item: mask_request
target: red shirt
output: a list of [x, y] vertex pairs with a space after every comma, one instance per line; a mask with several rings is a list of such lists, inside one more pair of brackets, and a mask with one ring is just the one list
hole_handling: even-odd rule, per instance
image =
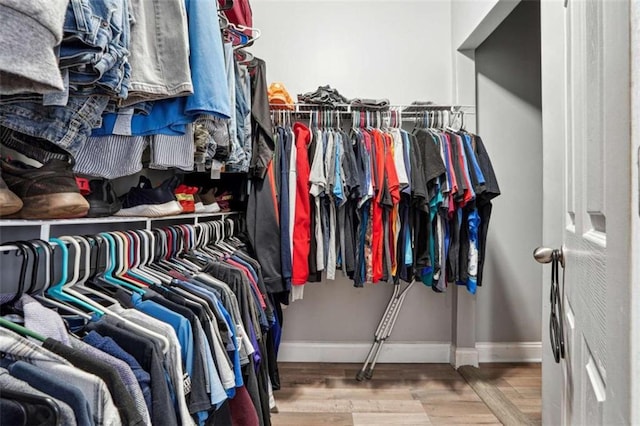
[[292, 247], [293, 245], [292, 274], [291, 283], [294, 285], [301, 285], [307, 283], [309, 272], [308, 259], [310, 251], [311, 237], [311, 219], [310, 215], [311, 211], [309, 188], [310, 167], [308, 157], [307, 148], [310, 142], [311, 133], [309, 129], [304, 125], [300, 123], [295, 123], [293, 128], [297, 153], [296, 164], [297, 169], [294, 228]]
[[383, 211], [381, 204], [383, 196], [385, 173], [385, 144], [383, 134], [377, 130], [373, 131], [375, 150], [374, 166], [376, 170], [375, 181], [375, 186], [376, 196], [373, 202], [373, 212], [372, 219], [373, 223], [372, 236], [372, 259], [373, 275], [372, 279], [373, 283], [379, 282], [383, 278], [384, 246]]

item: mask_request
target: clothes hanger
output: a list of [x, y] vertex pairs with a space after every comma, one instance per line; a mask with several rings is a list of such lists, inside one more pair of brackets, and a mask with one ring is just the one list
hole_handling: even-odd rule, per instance
[[[84, 284], [92, 277], [91, 256], [91, 245], [87, 237], [78, 236], [74, 236], [75, 240], [84, 246], [85, 250], [84, 262], [85, 264], [84, 270], [85, 270], [84, 276], [80, 278], [77, 282], [71, 285], [67, 285], [70, 287], [74, 287], [74, 289], [80, 289], [86, 292], [97, 296], [113, 304], [119, 304], [118, 300], [115, 299], [106, 294], [95, 289], [87, 286]], [[96, 258], [96, 269], [98, 260], [100, 259]]]
[[232, 9], [234, 5], [234, 0], [224, 0], [224, 2], [222, 4], [219, 0], [218, 4], [218, 8], [219, 12], [221, 12]]
[[27, 291], [28, 294], [33, 295], [39, 294], [46, 289], [50, 285], [53, 274], [53, 266], [51, 261], [53, 250], [49, 244], [43, 240], [39, 239], [34, 239], [27, 242], [34, 248], [34, 250], [39, 258], [39, 251], [42, 250], [45, 258], [44, 281], [41, 288], [37, 284], [37, 279], [39, 275], [39, 259], [37, 259], [37, 268], [35, 268], [34, 276], [32, 276], [32, 283], [30, 287]]
[[179, 273], [184, 276], [189, 274], [187, 267], [172, 259], [173, 254], [177, 251], [177, 234], [170, 228], [162, 228], [157, 230], [160, 242], [158, 246], [160, 249], [160, 256], [158, 256], [153, 266], [159, 268], [172, 277], [172, 273]]
[[174, 227], [170, 227], [170, 232], [175, 232], [176, 244], [176, 249], [173, 254], [170, 260], [172, 262], [177, 263], [190, 270], [193, 272], [198, 272], [202, 269], [198, 266], [180, 256], [184, 253], [186, 239], [190, 237], [185, 235], [187, 231], [181, 226], [179, 225]]
[[[42, 240], [34, 240], [30, 241], [26, 241], [22, 242], [28, 249], [27, 253], [30, 253], [35, 257], [32, 263], [31, 280], [30, 288], [26, 290], [26, 294], [33, 295], [38, 292], [37, 283], [39, 274], [40, 256], [39, 249], [46, 247], [45, 251], [46, 267], [48, 267], [50, 263], [50, 259], [52, 252], [51, 246], [47, 244]], [[51, 276], [51, 270], [49, 273], [45, 273], [45, 282], [43, 288], [48, 287]], [[63, 307], [66, 309], [74, 309], [68, 305], [60, 304], [59, 307]], [[48, 302], [52, 302], [49, 299]]]
[[116, 241], [110, 233], [104, 232], [99, 234], [101, 236], [105, 239], [108, 251], [107, 254], [107, 266], [104, 272], [99, 276], [105, 281], [110, 284], [128, 289], [141, 295], [144, 294], [144, 290], [137, 285], [131, 283], [118, 278], [119, 277], [114, 276], [114, 271], [116, 268], [116, 262], [120, 261], [121, 265], [123, 261], [123, 252], [117, 245]]
[[151, 268], [150, 265], [155, 259], [155, 248], [156, 246], [155, 235], [152, 231], [146, 230], [137, 230], [136, 232], [145, 242], [145, 259], [138, 268], [157, 278], [162, 282], [166, 284], [172, 282], [172, 277], [156, 269]]
[[[77, 241], [71, 237], [61, 237], [59, 238], [50, 238], [50, 242], [56, 242], [62, 253], [62, 275], [59, 282], [47, 290], [47, 294], [62, 301], [65, 301], [81, 307], [90, 312], [93, 312], [99, 316], [104, 315], [104, 311], [101, 307], [96, 305], [95, 302], [71, 288], [77, 281], [79, 276], [80, 256], [80, 247]], [[69, 254], [69, 250], [67, 247], [67, 243], [71, 244], [75, 249], [73, 263], [74, 270], [71, 280], [67, 281], [68, 276]]]
[[[51, 279], [54, 274], [51, 259], [53, 256], [53, 249], [51, 245], [43, 240], [35, 239], [28, 242], [37, 250], [43, 249], [45, 257], [45, 281], [41, 289], [33, 285], [34, 276], [32, 276], [32, 283], [33, 291], [29, 290], [28, 293], [37, 300], [45, 305], [58, 308], [79, 316], [90, 321], [91, 316], [72, 305], [47, 296], [46, 291], [51, 283]], [[38, 275], [37, 270], [35, 273], [36, 278]]]
[[[463, 116], [464, 112], [462, 110], [458, 110], [458, 111], [452, 111], [452, 112], [453, 117], [455, 117], [456, 114], [460, 117], [461, 121], [460, 127], [456, 128], [454, 125], [454, 118], [452, 118], [450, 118], [450, 125], [444, 130], [447, 130], [454, 133], [459, 133], [457, 132], [463, 131]], [[452, 110], [455, 108], [453, 107], [452, 106]]]
[[[2, 398], [16, 402], [22, 406], [25, 413], [25, 421], [29, 424], [35, 424], [60, 425], [60, 409], [57, 403], [50, 397], [30, 394], [25, 392], [9, 389], [2, 389]], [[41, 413], [43, 409], [49, 411], [46, 413]], [[29, 409], [23, 406], [24, 404], [28, 405]]]
[[[145, 328], [137, 324], [132, 322], [112, 311], [106, 307], [100, 306], [94, 301], [74, 291], [74, 295], [78, 296], [82, 300], [76, 300], [91, 309], [99, 315], [108, 315], [121, 321], [125, 322], [129, 329], [136, 331], [155, 338], [162, 342], [163, 349], [163, 353], [167, 353], [170, 347], [170, 343], [166, 337]], [[58, 243], [61, 247], [63, 251], [63, 264], [66, 265], [68, 257], [68, 252], [65, 244], [63, 238], [79, 249], [79, 245], [77, 241], [71, 237], [61, 237], [60, 239], [52, 238], [50, 240]], [[114, 250], [115, 241], [111, 240], [113, 237], [107, 233], [99, 234], [112, 244], [110, 248], [110, 256], [115, 256]], [[63, 278], [62, 283], [66, 282], [67, 268], [63, 266]], [[115, 265], [109, 265], [109, 268], [113, 268]], [[72, 291], [70, 288], [68, 291]]]
[[239, 64], [246, 65], [248, 65], [252, 63], [255, 59], [255, 58], [251, 52], [241, 49], [237, 49], [239, 50], [234, 50], [234, 55]]
[[[170, 277], [170, 273], [171, 269], [166, 265], [162, 261], [166, 255], [168, 242], [167, 237], [165, 233], [159, 229], [155, 229], [149, 232], [153, 234], [152, 238], [153, 250], [152, 248], [153, 255], [151, 259], [150, 263], [147, 264], [147, 267], [164, 274]], [[172, 278], [168, 281], [170, 281], [174, 278]]]
[[[239, 44], [234, 46], [232, 50], [236, 51], [245, 47], [253, 46], [253, 43], [261, 37], [261, 32], [258, 28], [245, 26], [245, 25], [231, 23], [229, 27], [233, 27], [233, 31], [238, 35], [243, 34], [246, 38], [246, 40], [242, 37]], [[247, 35], [247, 31], [249, 31], [251, 35]]]
[[184, 244], [181, 251], [178, 255], [182, 260], [182, 261], [193, 265], [193, 271], [197, 273], [202, 271], [203, 267], [207, 266], [205, 261], [204, 263], [201, 259], [196, 259], [194, 255], [194, 249], [196, 246], [196, 233], [194, 225], [176, 225], [183, 230], [184, 238]]
[[224, 13], [222, 13], [222, 9], [218, 9], [219, 26], [221, 30], [225, 30], [229, 26], [230, 22]]
[[46, 341], [46, 337], [38, 333], [20, 325], [12, 322], [4, 318], [0, 317], [0, 326], [15, 332], [25, 337], [30, 337], [42, 342]]
[[40, 255], [37, 246], [29, 241], [23, 241], [27, 248], [28, 257], [33, 256], [32, 266], [31, 273], [31, 281], [28, 289], [24, 290], [26, 294], [30, 294], [34, 292], [37, 286], [39, 268], [40, 260]]
[[228, 226], [229, 231], [228, 236], [229, 234], [229, 240], [239, 245], [243, 245], [244, 243], [235, 236], [235, 222], [233, 218], [227, 218], [226, 217], [225, 222]]
[[196, 235], [196, 241], [195, 245], [192, 250], [193, 254], [197, 256], [209, 258], [209, 256], [204, 254], [202, 250], [206, 245], [209, 239], [208, 228], [206, 224], [202, 223], [198, 223], [194, 228]]
[[219, 248], [229, 256], [235, 253], [236, 249], [228, 245], [225, 241], [225, 236], [224, 223], [220, 221], [215, 221], [215, 224], [217, 231], [218, 238], [215, 245]]
[[234, 44], [234, 50], [237, 45], [246, 45], [251, 39], [250, 35], [247, 35], [240, 27], [240, 26], [232, 22], [227, 19], [226, 25], [224, 29], [224, 34], [226, 39]]
[[205, 244], [200, 247], [199, 252], [204, 254], [210, 258], [214, 260], [226, 257], [225, 256], [224, 253], [214, 246], [215, 241], [217, 238], [216, 234], [215, 221], [205, 223], [207, 231], [206, 232], [206, 240]]
[[19, 300], [23, 293], [25, 289], [26, 276], [28, 264], [27, 259], [27, 248], [25, 242], [18, 241], [8, 244], [17, 247], [16, 256], [22, 256], [22, 263], [21, 263], [18, 287], [13, 298], [7, 303], [1, 306], [2, 310], [9, 309]]
[[[115, 261], [110, 255], [110, 245], [106, 238], [100, 235], [95, 235], [93, 236], [86, 236], [87, 239], [95, 243], [97, 251], [93, 265], [91, 267], [91, 273], [88, 279], [84, 284], [84, 287], [98, 292], [98, 295], [108, 295], [106, 294], [109, 290], [104, 287], [109, 286], [120, 289], [128, 294], [134, 293], [129, 289], [107, 280], [104, 274], [110, 266], [110, 262]], [[101, 263], [103, 252], [105, 262], [103, 267], [101, 267]], [[93, 258], [93, 249], [91, 255]]]
[[121, 262], [118, 270], [116, 273], [116, 277], [133, 285], [141, 286], [143, 289], [151, 285], [160, 284], [158, 281], [134, 270], [135, 266], [139, 261], [140, 255], [140, 251], [139, 240], [135, 240], [130, 234], [119, 231], [116, 231], [111, 234], [117, 242], [121, 252]]
[[146, 245], [140, 236], [140, 235], [135, 232], [128, 232], [123, 235], [129, 239], [138, 255], [133, 258], [133, 263], [129, 264], [129, 268], [128, 273], [135, 277], [139, 277], [147, 282], [151, 285], [162, 285], [162, 281], [154, 275], [148, 273], [139, 267], [147, 261], [147, 254]]

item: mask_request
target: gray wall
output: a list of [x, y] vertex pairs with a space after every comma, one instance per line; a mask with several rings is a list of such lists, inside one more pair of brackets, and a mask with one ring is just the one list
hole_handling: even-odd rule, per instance
[[476, 315], [477, 342], [540, 341], [542, 294], [541, 288], [542, 270], [532, 259], [532, 250], [541, 244], [542, 228], [542, 131], [541, 98], [539, 2], [523, 1], [476, 50], [477, 95], [478, 131], [487, 145], [503, 194], [495, 200], [489, 234], [484, 287], [478, 291]]
[[[450, 103], [452, 79], [451, 62], [450, 0], [423, 1], [403, 0], [389, 2], [304, 0], [253, 0], [252, 5], [255, 26], [261, 29], [262, 36], [251, 49], [255, 55], [266, 60], [268, 82], [283, 82], [293, 98], [299, 93], [315, 90], [319, 85], [329, 84], [348, 97], [386, 97], [396, 104], [409, 103], [414, 100], [431, 100], [442, 103]], [[286, 309], [283, 342], [313, 341], [318, 342], [369, 342], [392, 292], [389, 284], [370, 285], [362, 289], [353, 288], [351, 280], [340, 278], [334, 282], [306, 284], [304, 300], [295, 302]], [[451, 340], [451, 294], [438, 294], [423, 286], [415, 286], [406, 300], [390, 341], [447, 342]]]

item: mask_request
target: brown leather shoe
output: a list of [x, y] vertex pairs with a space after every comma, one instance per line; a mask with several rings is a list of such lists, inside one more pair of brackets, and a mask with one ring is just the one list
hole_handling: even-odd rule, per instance
[[1, 159], [0, 164], [2, 175], [9, 189], [19, 196], [23, 203], [23, 209], [11, 216], [26, 219], [58, 219], [84, 217], [88, 212], [89, 204], [80, 193], [69, 163], [58, 159], [52, 159], [38, 168], [18, 161], [8, 161]]
[[0, 216], [4, 216], [13, 214], [19, 212], [23, 206], [23, 203], [18, 196], [9, 189], [6, 184], [1, 175], [0, 176]]

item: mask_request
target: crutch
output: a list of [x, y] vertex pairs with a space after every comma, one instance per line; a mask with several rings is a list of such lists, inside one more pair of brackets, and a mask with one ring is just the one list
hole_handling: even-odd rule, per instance
[[391, 298], [379, 323], [374, 336], [374, 340], [363, 366], [356, 375], [356, 380], [361, 381], [365, 379], [370, 380], [372, 377], [374, 368], [380, 353], [382, 346], [386, 340], [391, 334], [405, 298], [408, 292], [415, 282], [415, 279], [400, 292], [401, 285], [399, 281], [394, 284], [394, 289]]

